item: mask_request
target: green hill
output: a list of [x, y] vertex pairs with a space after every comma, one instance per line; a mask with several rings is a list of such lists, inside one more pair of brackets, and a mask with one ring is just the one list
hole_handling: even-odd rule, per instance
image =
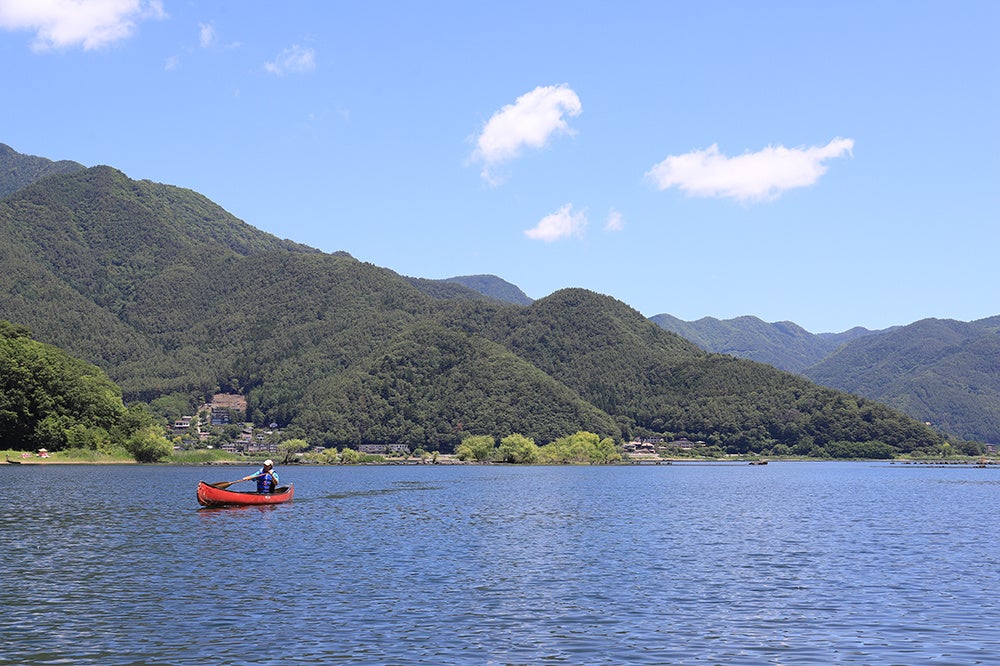
[[20, 154], [8, 145], [0, 143], [0, 199], [47, 176], [83, 170], [85, 166], [71, 161], [54, 161], [41, 157]]
[[464, 299], [468, 298], [477, 299], [489, 299], [501, 303], [523, 305], [530, 305], [533, 301], [514, 285], [492, 275], [477, 275], [475, 276], [462, 276], [438, 280], [413, 277], [406, 278], [411, 284], [424, 293], [435, 298], [448, 299]]
[[805, 375], [822, 384], [877, 399], [958, 437], [993, 443], [1000, 441], [1000, 316], [968, 323], [951, 320], [927, 319], [875, 336], [867, 337], [851, 342], [817, 364], [803, 371]]
[[664, 313], [651, 318], [657, 325], [680, 334], [706, 350], [762, 361], [782, 369], [799, 373], [822, 385], [857, 394], [890, 405], [953, 436], [990, 443], [1000, 443], [1000, 365], [996, 362], [1000, 340], [1000, 316], [969, 323], [948, 320], [926, 319], [907, 326], [874, 331], [858, 327], [841, 333], [812, 334], [789, 322], [766, 323], [754, 317], [719, 320], [708, 317], [687, 323]]
[[446, 279], [445, 281], [460, 284], [491, 298], [504, 302], [520, 305], [529, 305], [534, 301], [518, 287], [496, 276], [490, 275], [472, 275], [470, 276], [458, 276]]
[[468, 434], [506, 435], [517, 431], [544, 443], [582, 429], [621, 439], [646, 434], [702, 439], [734, 452], [769, 450], [777, 445], [807, 453], [839, 441], [879, 440], [899, 451], [936, 447], [944, 441], [935, 431], [880, 405], [820, 387], [766, 365], [705, 352], [655, 325], [621, 301], [582, 290], [564, 290], [526, 306], [503, 303], [461, 285], [409, 279], [341, 253], [328, 254], [258, 231], [192, 191], [129, 178], [107, 166], [44, 178], [0, 200], [0, 318], [30, 327], [37, 336], [99, 366], [122, 387], [126, 400], [149, 400], [176, 392], [200, 397], [218, 389], [246, 394], [249, 414], [258, 423], [275, 422], [320, 444], [402, 441], [431, 450], [449, 450]]
[[653, 322], [690, 340], [703, 349], [767, 363], [781, 369], [798, 373], [822, 360], [846, 342], [876, 333], [860, 327], [841, 333], [812, 334], [794, 323], [786, 321], [769, 323], [752, 316], [745, 316], [724, 320], [708, 317], [689, 322], [681, 320], [668, 314], [660, 314], [650, 318]]
[[56, 347], [36, 341], [24, 327], [0, 320], [0, 448], [11, 450], [36, 450], [42, 448], [54, 451], [70, 448], [91, 449], [107, 455], [128, 450], [139, 462], [150, 462], [166, 456], [170, 450], [170, 445], [150, 415], [142, 409], [125, 408], [121, 391], [104, 372], [94, 365], [73, 357]]

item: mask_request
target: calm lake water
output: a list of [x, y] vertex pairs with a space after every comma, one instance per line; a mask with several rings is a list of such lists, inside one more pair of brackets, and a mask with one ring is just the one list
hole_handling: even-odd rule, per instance
[[2, 466], [0, 665], [71, 664], [650, 664], [995, 664], [1000, 658], [1000, 610], [997, 603], [1000, 469], [845, 463], [773, 463], [767, 466], [541, 467], [462, 466], [283, 467], [280, 478], [297, 486], [294, 503], [282, 506], [204, 510], [195, 501], [196, 482], [238, 479], [253, 468], [126, 466]]

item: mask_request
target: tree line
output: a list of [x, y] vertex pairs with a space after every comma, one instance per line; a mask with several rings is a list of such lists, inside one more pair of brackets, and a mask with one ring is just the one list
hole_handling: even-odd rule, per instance
[[70, 356], [58, 348], [32, 340], [29, 329], [0, 320], [0, 448], [29, 451], [43, 449], [54, 452], [69, 449], [93, 450], [111, 455], [126, 452], [141, 462], [151, 462], [168, 456], [172, 448], [164, 435], [162, 424], [142, 404], [125, 408], [120, 390], [97, 366]]

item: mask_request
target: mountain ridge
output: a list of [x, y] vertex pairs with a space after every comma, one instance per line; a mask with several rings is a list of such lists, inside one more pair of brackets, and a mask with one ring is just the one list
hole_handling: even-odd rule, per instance
[[819, 456], [837, 441], [879, 440], [901, 452], [936, 449], [944, 442], [940, 434], [877, 403], [827, 389], [767, 365], [707, 352], [658, 326], [620, 300], [580, 289], [563, 289], [525, 306], [485, 297], [460, 284], [408, 278], [341, 253], [328, 254], [257, 230], [191, 190], [131, 179], [109, 166], [44, 177], [0, 200], [0, 318], [8, 319], [104, 368], [132, 400], [183, 394], [191, 399], [219, 389], [247, 395], [249, 417], [256, 422], [274, 422], [323, 446], [396, 441], [431, 450], [448, 450], [468, 434], [508, 435], [516, 431], [544, 442], [583, 429], [620, 440], [653, 434], [700, 439], [729, 452], [768, 451], [776, 447]]
[[752, 316], [721, 321], [707, 318], [688, 323], [667, 315], [657, 315], [650, 320], [691, 340], [705, 350], [758, 360], [807, 377], [820, 384], [883, 402], [955, 436], [992, 443], [1000, 443], [1000, 368], [996, 364], [1000, 315], [970, 322], [931, 318], [878, 331], [856, 327], [838, 334], [812, 334], [788, 322], [766, 323]]
[[42, 157], [21, 154], [6, 144], [0, 143], [0, 199], [36, 181], [49, 176], [83, 170], [85, 166], [76, 162], [67, 160], [55, 161]]

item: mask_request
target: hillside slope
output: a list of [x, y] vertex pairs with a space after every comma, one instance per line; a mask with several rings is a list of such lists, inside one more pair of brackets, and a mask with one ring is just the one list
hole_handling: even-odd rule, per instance
[[800, 372], [805, 368], [816, 363], [837, 348], [838, 342], [837, 338], [823, 337], [812, 334], [791, 322], [767, 323], [756, 317], [746, 316], [725, 320], [707, 317], [691, 322], [686, 322], [665, 313], [651, 318], [654, 323], [679, 334], [706, 350], [758, 361], [792, 372]]
[[47, 176], [83, 170], [85, 166], [71, 161], [53, 161], [42, 157], [20, 154], [8, 145], [0, 143], [0, 199]]
[[946, 320], [927, 319], [905, 326], [873, 331], [857, 327], [841, 333], [812, 334], [789, 322], [766, 323], [752, 316], [719, 321], [708, 317], [689, 323], [663, 313], [650, 320], [689, 339], [703, 349], [756, 360], [805, 376], [818, 383], [885, 403], [954, 436], [989, 443], [1000, 443], [1000, 367], [996, 364], [1000, 316], [969, 323]]
[[1000, 316], [968, 323], [951, 320], [925, 319], [880, 335], [863, 338], [849, 343], [819, 363], [804, 370], [804, 375], [822, 384], [882, 401], [920, 420], [931, 422], [944, 431], [964, 438], [993, 443], [1000, 441]]
[[534, 301], [518, 287], [494, 275], [471, 275], [469, 276], [458, 276], [445, 279], [446, 282], [457, 283], [498, 301], [521, 305], [529, 305]]

